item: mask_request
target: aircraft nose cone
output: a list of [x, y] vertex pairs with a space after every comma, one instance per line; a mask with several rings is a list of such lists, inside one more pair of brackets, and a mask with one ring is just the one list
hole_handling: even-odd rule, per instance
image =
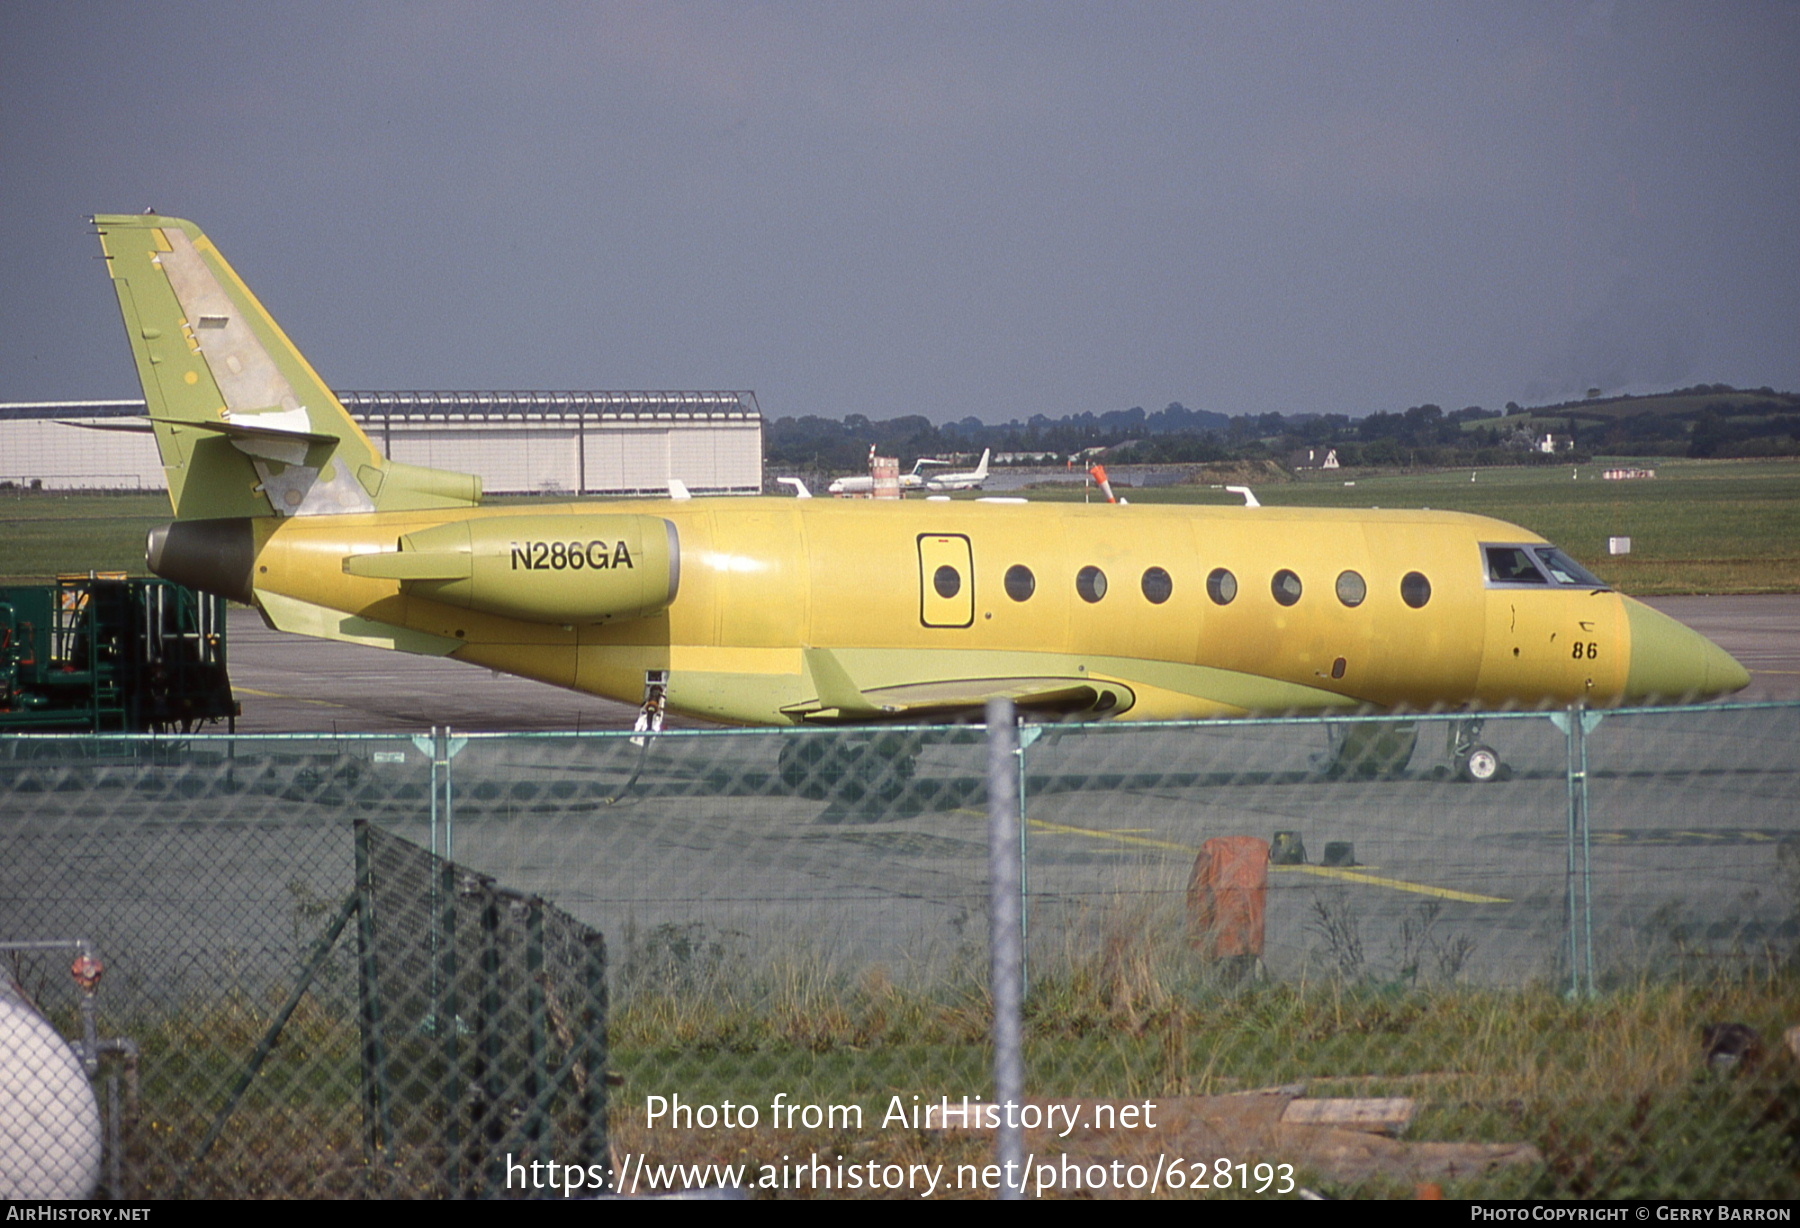
[[1679, 622], [1643, 604], [1627, 599], [1626, 604], [1631, 640], [1630, 663], [1624, 698], [1628, 702], [1679, 701], [1714, 698], [1733, 693], [1749, 685], [1749, 674], [1741, 664], [1714, 643]]

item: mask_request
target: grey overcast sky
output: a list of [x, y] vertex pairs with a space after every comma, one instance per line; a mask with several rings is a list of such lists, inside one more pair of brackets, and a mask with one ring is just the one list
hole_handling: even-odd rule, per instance
[[1005, 419], [1180, 403], [1227, 413], [1457, 408], [1712, 381], [1800, 390], [1800, 5], [1785, 3], [912, 3], [69, 3], [0, 4], [0, 197], [11, 238], [0, 315], [0, 401], [136, 395], [121, 324], [85, 215], [152, 208], [198, 221], [329, 381], [340, 388], [754, 388], [766, 414]]

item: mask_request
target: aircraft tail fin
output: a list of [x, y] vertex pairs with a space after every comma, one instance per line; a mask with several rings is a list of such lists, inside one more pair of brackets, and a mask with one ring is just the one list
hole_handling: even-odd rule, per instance
[[976, 481], [983, 481], [989, 476], [989, 462], [991, 449], [984, 448], [982, 455], [973, 475]]
[[479, 478], [390, 462], [381, 454], [206, 236], [190, 221], [149, 214], [94, 217], [119, 303], [178, 519], [307, 515], [467, 506], [480, 502]]

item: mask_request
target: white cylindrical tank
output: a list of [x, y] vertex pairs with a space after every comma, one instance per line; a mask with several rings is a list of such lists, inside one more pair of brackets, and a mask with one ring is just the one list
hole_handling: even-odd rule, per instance
[[96, 1098], [78, 1056], [4, 971], [0, 971], [0, 1199], [89, 1198], [97, 1187], [102, 1159], [102, 1127]]

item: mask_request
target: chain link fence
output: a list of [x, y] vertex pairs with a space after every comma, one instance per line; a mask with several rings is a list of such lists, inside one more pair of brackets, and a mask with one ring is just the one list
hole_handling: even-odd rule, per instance
[[[8, 738], [0, 742], [0, 932], [21, 1012], [66, 1036], [121, 1037], [103, 1071], [98, 1050], [74, 1049], [100, 1088], [94, 1130], [108, 1154], [93, 1180], [124, 1196], [552, 1196], [733, 1184], [772, 1194], [990, 1194], [1018, 1176], [1027, 1194], [1396, 1194], [1433, 1182], [1453, 1195], [1793, 1197], [1800, 1098], [1787, 1029], [1800, 1021], [1799, 704], [1615, 712], [1142, 725], [1023, 726], [1010, 783], [1021, 799], [1026, 1162], [1011, 1175], [993, 1170], [987, 739], [982, 727], [386, 737]], [[48, 940], [80, 939], [105, 961], [98, 989], [78, 985]], [[1474, 746], [1495, 752], [1493, 780], [1463, 780]], [[9, 1072], [31, 1045], [0, 1040]]]

